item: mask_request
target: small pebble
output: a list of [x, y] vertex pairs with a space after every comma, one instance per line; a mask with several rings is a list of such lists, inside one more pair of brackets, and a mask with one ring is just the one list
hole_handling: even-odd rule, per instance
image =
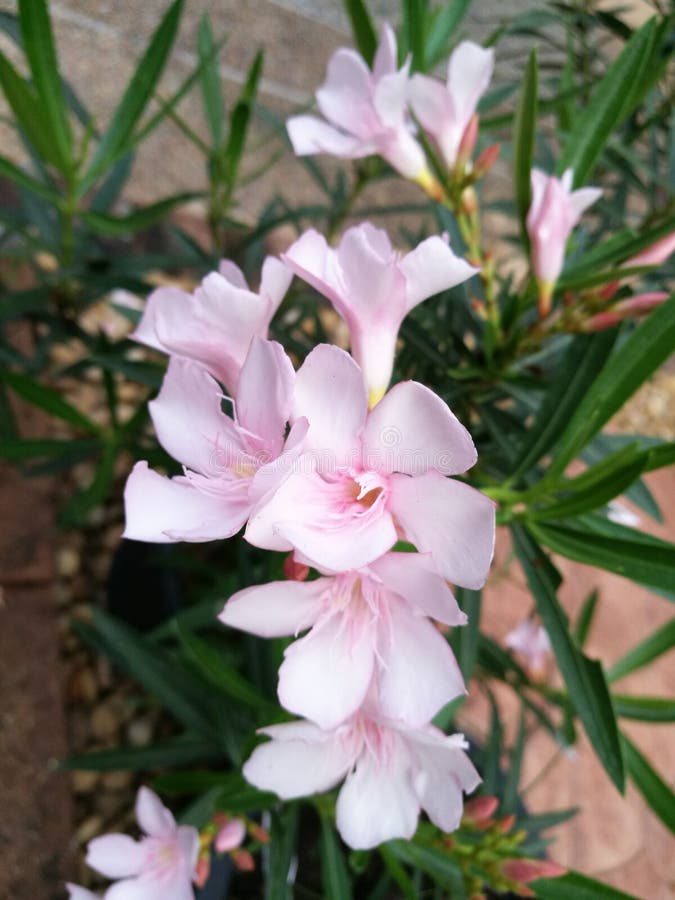
[[139, 747], [147, 746], [151, 743], [154, 729], [153, 724], [148, 718], [139, 718], [132, 721], [127, 728], [127, 737], [129, 742], [132, 746]]
[[80, 844], [84, 844], [89, 842], [93, 838], [102, 832], [104, 825], [104, 819], [99, 815], [92, 815], [83, 821], [77, 829], [75, 833], [76, 840]]
[[103, 741], [116, 737], [119, 729], [119, 718], [111, 708], [107, 704], [96, 708], [91, 717], [91, 730], [96, 739]]
[[81, 559], [79, 552], [72, 547], [66, 546], [59, 549], [56, 558], [56, 566], [58, 575], [64, 578], [71, 578], [80, 571]]
[[72, 772], [71, 781], [73, 789], [76, 794], [88, 794], [93, 792], [99, 782], [100, 776], [100, 772], [83, 770]]

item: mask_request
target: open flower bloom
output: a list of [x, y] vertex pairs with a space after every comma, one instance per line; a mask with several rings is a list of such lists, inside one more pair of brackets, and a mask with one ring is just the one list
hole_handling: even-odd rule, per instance
[[426, 184], [431, 178], [422, 149], [411, 133], [413, 127], [407, 112], [407, 97], [409, 78], [409, 61], [397, 71], [397, 52], [395, 35], [390, 26], [384, 25], [371, 71], [358, 53], [351, 49], [340, 48], [331, 58], [328, 64], [326, 81], [316, 94], [319, 109], [328, 122], [310, 115], [291, 117], [286, 124], [289, 136], [296, 155], [323, 153], [350, 159], [379, 154], [404, 177]]
[[448, 168], [452, 169], [456, 164], [462, 139], [475, 113], [479, 101], [489, 85], [494, 66], [494, 52], [470, 41], [464, 41], [458, 45], [450, 57], [448, 65], [447, 85], [427, 76], [415, 74], [410, 81], [410, 105], [419, 123], [433, 138]]
[[537, 169], [533, 169], [531, 173], [532, 199], [526, 222], [531, 244], [531, 254], [532, 266], [539, 286], [540, 315], [548, 315], [553, 290], [563, 267], [566, 245], [571, 232], [580, 219], [584, 211], [601, 196], [602, 190], [590, 187], [572, 191], [573, 173], [571, 169], [566, 170], [560, 180]]
[[394, 362], [396, 340], [401, 323], [410, 310], [429, 297], [465, 281], [478, 271], [464, 260], [454, 255], [446, 240], [437, 236], [426, 239], [412, 251], [403, 255], [393, 249], [386, 233], [368, 222], [345, 230], [337, 249], [330, 248], [322, 235], [312, 229], [308, 230], [289, 249], [283, 257], [288, 266], [300, 277], [329, 299], [349, 327], [352, 353], [363, 372], [367, 384], [371, 407], [382, 397], [390, 381]]
[[254, 502], [251, 487], [254, 475], [282, 453], [286, 425], [291, 408], [294, 376], [293, 368], [280, 345], [255, 337], [241, 372], [234, 410], [234, 420], [221, 410], [222, 393], [218, 384], [200, 365], [172, 357], [159, 396], [149, 405], [157, 437], [164, 449], [184, 466], [184, 476], [167, 478], [149, 469], [146, 462], [137, 463], [128, 479], [125, 491], [126, 537], [150, 542], [205, 541], [230, 537], [244, 525]]
[[68, 900], [101, 900], [101, 895], [92, 892], [78, 885], [71, 883], [67, 883], [66, 886], [69, 895]]
[[308, 582], [275, 582], [241, 590], [230, 599], [219, 617], [223, 623], [266, 637], [286, 636], [310, 628], [309, 634], [289, 646], [279, 673], [279, 697], [283, 707], [320, 725], [324, 729], [333, 728], [353, 715], [362, 705], [373, 681], [382, 715], [415, 728], [428, 722], [446, 702], [465, 692], [464, 682], [448, 642], [425, 616], [430, 616], [448, 625], [464, 625], [467, 617], [460, 611], [446, 582], [435, 572], [429, 560], [418, 553], [389, 553], [364, 569], [321, 578]]
[[505, 645], [520, 654], [525, 662], [528, 669], [534, 676], [540, 676], [544, 674], [551, 656], [551, 647], [550, 640], [546, 631], [542, 625], [531, 619], [526, 619], [505, 636]]
[[273, 740], [257, 747], [243, 768], [244, 777], [257, 788], [275, 792], [284, 800], [328, 791], [347, 776], [338, 796], [336, 811], [337, 828], [346, 844], [355, 849], [369, 849], [387, 840], [412, 837], [416, 829], [420, 808], [424, 809], [433, 823], [446, 832], [456, 829], [460, 822], [463, 804], [462, 791], [471, 792], [480, 782], [480, 778], [465, 752], [467, 745], [462, 735], [447, 736], [431, 724], [419, 729], [405, 729], [365, 712], [361, 712], [333, 731], [323, 731], [315, 725], [304, 721], [272, 726], [261, 730]]
[[235, 394], [239, 375], [254, 335], [266, 339], [269, 325], [287, 290], [292, 276], [280, 260], [269, 256], [263, 263], [259, 294], [250, 290], [240, 269], [231, 261], [223, 261], [218, 272], [208, 274], [192, 295], [176, 287], [158, 287], [148, 299], [143, 317], [131, 337], [137, 341], [160, 351], [200, 362], [224, 385], [230, 394]]
[[[108, 878], [117, 880], [106, 891], [104, 900], [194, 900], [192, 883], [199, 850], [199, 834], [194, 827], [177, 825], [170, 811], [162, 805], [158, 797], [146, 787], [140, 787], [136, 803], [136, 818], [144, 835], [138, 842], [123, 834], [111, 834], [93, 839], [88, 846], [86, 861], [89, 866]], [[87, 900], [87, 894], [71, 893], [72, 900]]]
[[476, 450], [469, 434], [439, 397], [420, 383], [404, 382], [393, 387], [370, 413], [361, 370], [345, 350], [321, 344], [310, 353], [297, 373], [293, 418], [309, 423], [302, 450], [285, 479], [263, 498], [252, 513], [244, 537], [260, 548], [282, 551], [294, 549], [318, 567], [338, 572], [364, 567], [387, 552], [400, 537], [414, 544], [421, 553], [429, 553], [439, 575], [455, 584], [477, 589], [485, 582], [494, 547], [495, 515], [494, 502], [468, 485], [446, 477], [464, 472], [476, 463]]

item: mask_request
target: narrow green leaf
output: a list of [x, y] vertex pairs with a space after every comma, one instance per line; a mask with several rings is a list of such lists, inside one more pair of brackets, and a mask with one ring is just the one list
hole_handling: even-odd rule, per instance
[[59, 768], [69, 770], [115, 771], [120, 770], [144, 770], [175, 767], [212, 761], [222, 758], [222, 755], [214, 743], [195, 736], [183, 735], [145, 747], [123, 747], [70, 756], [59, 763]]
[[675, 442], [664, 442], [664, 443], [650, 448], [648, 454], [645, 471], [651, 471], [672, 465], [675, 461]]
[[406, 900], [418, 900], [418, 893], [412, 880], [401, 863], [390, 850], [387, 844], [382, 844], [377, 848], [384, 865], [387, 873], [397, 886]]
[[45, 161], [61, 171], [63, 170], [63, 161], [56, 146], [51, 140], [42, 123], [42, 117], [36, 96], [32, 89], [20, 76], [5, 55], [0, 52], [0, 85], [22, 133], [34, 148], [38, 155]]
[[27, 402], [64, 421], [76, 427], [98, 434], [101, 430], [99, 426], [62, 398], [56, 391], [41, 384], [29, 376], [19, 373], [6, 370], [0, 370], [0, 380]]
[[614, 783], [621, 792], [624, 788], [625, 778], [618, 731], [609, 693], [601, 665], [583, 655], [575, 645], [570, 635], [568, 619], [556, 596], [557, 573], [552, 564], [525, 529], [515, 526], [512, 530], [516, 551], [521, 561], [540, 616], [550, 638], [557, 661], [572, 701], [600, 760]]
[[343, 0], [345, 11], [349, 17], [356, 46], [362, 56], [368, 65], [372, 66], [377, 46], [377, 38], [375, 29], [367, 7], [363, 0]]
[[457, 657], [464, 680], [468, 686], [472, 676], [478, 652], [478, 644], [480, 628], [481, 592], [462, 588], [458, 588], [457, 597], [463, 611], [467, 616], [468, 620], [466, 625], [453, 630], [453, 637], [457, 636], [458, 646], [458, 653]]
[[582, 335], [572, 341], [558, 372], [543, 400], [523, 445], [519, 464], [513, 476], [514, 479], [529, 469], [545, 453], [551, 448], [568, 425], [575, 411], [586, 394], [590, 385], [602, 369], [609, 356], [617, 336], [611, 330], [588, 336]]
[[569, 872], [562, 876], [550, 879], [537, 879], [529, 884], [539, 900], [582, 900], [639, 900], [635, 895], [630, 895], [576, 872]]
[[671, 832], [675, 833], [675, 793], [661, 778], [642, 754], [626, 735], [622, 733], [621, 740], [628, 772], [635, 785], [651, 808]]
[[167, 217], [170, 212], [179, 205], [204, 196], [197, 192], [186, 192], [165, 199], [141, 208], [124, 216], [115, 216], [100, 212], [83, 212], [82, 217], [83, 221], [94, 231], [105, 235], [116, 236], [124, 236], [144, 230]]
[[134, 160], [134, 154], [130, 152], [120, 158], [111, 168], [110, 171], [97, 190], [89, 206], [89, 212], [101, 214], [109, 211], [120, 196], [123, 189], [131, 174]]
[[4, 157], [0, 157], [0, 176], [4, 177], [27, 190], [47, 200], [56, 206], [59, 202], [60, 198], [50, 187], [39, 181]]
[[223, 96], [217, 55], [214, 51], [216, 47], [210, 20], [207, 14], [203, 15], [200, 23], [198, 35], [198, 56], [203, 67], [200, 82], [206, 120], [211, 134], [213, 144], [216, 148], [221, 145], [223, 133], [223, 122], [225, 105]]
[[115, 160], [125, 153], [134, 128], [144, 111], [153, 93], [165, 66], [176, 37], [178, 26], [182, 12], [184, 0], [174, 0], [155, 31], [95, 152], [86, 175], [85, 183], [80, 188], [86, 188]]
[[472, 0], [452, 0], [439, 7], [433, 19], [433, 23], [429, 31], [425, 49], [425, 61], [427, 70], [431, 70], [440, 60], [449, 56], [454, 33], [469, 9]]
[[115, 466], [117, 459], [117, 446], [111, 442], [106, 445], [92, 481], [88, 487], [73, 494], [60, 513], [60, 522], [69, 525], [75, 525], [81, 523], [84, 517], [93, 509], [102, 504], [112, 487], [115, 474]]
[[564, 146], [558, 168], [560, 173], [569, 168], [574, 169], [574, 186], [584, 185], [608, 138], [633, 110], [636, 92], [651, 58], [656, 32], [656, 20], [652, 19], [636, 32], [607, 71], [595, 90], [588, 104], [577, 118]]
[[[579, 647], [583, 648], [589, 633], [596, 609], [599, 598], [599, 592], [594, 589], [586, 598], [583, 604], [575, 625], [574, 632], [574, 639]], [[606, 674], [607, 680], [610, 680], [608, 674]]]
[[421, 845], [397, 840], [391, 841], [384, 845], [399, 861], [420, 869], [428, 874], [439, 887], [447, 889], [450, 893], [452, 900], [466, 900], [465, 882], [461, 869], [456, 861], [451, 857], [450, 853]]
[[581, 398], [562, 436], [547, 477], [560, 475], [574, 456], [580, 451], [635, 392], [672, 353], [675, 342], [675, 293], [669, 299], [651, 313], [631, 334], [615, 356], [610, 357], [591, 386]]
[[323, 897], [327, 900], [350, 900], [352, 893], [348, 871], [333, 824], [326, 816], [321, 816], [321, 868], [323, 891]]
[[74, 455], [81, 459], [81, 453], [95, 453], [101, 446], [99, 440], [36, 439], [32, 440], [14, 439], [0, 441], [0, 458], [15, 463], [22, 462], [32, 459], [66, 457]]
[[675, 591], [675, 545], [654, 538], [648, 542], [640, 540], [631, 541], [590, 532], [580, 527], [578, 521], [557, 524], [545, 523], [532, 524], [531, 529], [541, 542], [557, 553], [583, 563], [610, 571], [648, 586], [669, 591]]
[[40, 102], [43, 115], [43, 125], [56, 145], [64, 170], [70, 168], [72, 155], [72, 135], [56, 55], [46, 0], [19, 0], [19, 16], [24, 48], [30, 67], [33, 84]]
[[515, 119], [513, 145], [513, 173], [515, 197], [522, 238], [525, 248], [529, 248], [529, 239], [526, 227], [526, 219], [531, 201], [531, 176], [534, 160], [535, 137], [537, 128], [538, 102], [538, 66], [537, 47], [531, 51], [526, 67]]
[[518, 818], [518, 828], [523, 828], [531, 833], [534, 832], [544, 831], [557, 826], [569, 820], [579, 813], [579, 807], [573, 807], [565, 809], [546, 813], [533, 814]]
[[272, 813], [272, 825], [267, 853], [265, 869], [265, 877], [264, 900], [291, 900], [292, 896], [290, 872], [296, 848], [299, 819], [297, 804], [288, 804], [281, 811]]
[[515, 813], [518, 801], [518, 790], [520, 781], [526, 733], [524, 709], [521, 709], [518, 732], [514, 746], [510, 756], [509, 766], [501, 799], [500, 812], [504, 815]]
[[620, 695], [614, 694], [613, 699], [615, 710], [618, 717], [656, 723], [672, 723], [675, 719], [675, 698], [645, 697], [630, 695]]
[[659, 657], [675, 648], [675, 618], [673, 618], [643, 641], [633, 648], [613, 665], [609, 669], [606, 674], [609, 682], [614, 682], [636, 670], [643, 667]]
[[407, 48], [412, 57], [411, 64], [411, 72], [425, 71], [425, 47], [426, 5], [424, 0], [403, 0], [402, 4], [403, 18], [403, 29], [405, 33]]

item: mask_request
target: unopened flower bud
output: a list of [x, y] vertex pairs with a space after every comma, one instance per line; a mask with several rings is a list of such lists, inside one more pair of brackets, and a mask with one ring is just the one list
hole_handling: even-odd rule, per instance
[[660, 239], [640, 253], [626, 261], [623, 265], [627, 267], [650, 266], [655, 266], [660, 265], [666, 261], [675, 250], [675, 231]]
[[497, 797], [491, 796], [485, 796], [481, 797], [477, 797], [467, 802], [464, 807], [464, 819], [468, 824], [481, 829], [488, 827], [492, 824], [492, 819], [499, 805], [499, 801]]
[[504, 861], [501, 867], [502, 875], [522, 885], [539, 878], [550, 878], [562, 876], [567, 871], [563, 867], [549, 860], [539, 860], [523, 858], [516, 858]]
[[269, 833], [261, 826], [256, 823], [248, 823], [248, 830], [250, 837], [262, 844], [266, 844], [269, 843], [270, 839]]
[[617, 303], [610, 309], [597, 314], [586, 321], [583, 325], [583, 331], [601, 331], [613, 327], [624, 319], [643, 316], [665, 301], [669, 295], [665, 292], [655, 291], [641, 294]]
[[246, 872], [255, 871], [255, 862], [253, 856], [247, 850], [236, 849], [238, 850], [231, 851], [230, 855], [233, 861], [235, 866], [239, 871]]
[[302, 563], [296, 562], [294, 551], [291, 551], [284, 560], [282, 570], [285, 577], [290, 580], [299, 581], [305, 581], [309, 574], [310, 570], [308, 566]]
[[198, 858], [195, 868], [195, 872], [193, 878], [194, 883], [198, 888], [202, 888], [206, 883], [210, 874], [210, 857], [203, 855]]
[[479, 155], [475, 162], [473, 169], [473, 173], [476, 179], [482, 178], [492, 167], [495, 163], [499, 155], [501, 148], [501, 143], [496, 143], [484, 149]]
[[246, 835], [246, 829], [244, 823], [241, 819], [231, 819], [222, 824], [214, 840], [214, 846], [217, 852], [222, 853], [229, 852], [238, 847], [243, 843]]
[[459, 145], [456, 164], [456, 168], [459, 172], [463, 172], [472, 157], [478, 137], [479, 123], [479, 117], [477, 113], [473, 113], [468, 122], [465, 128]]

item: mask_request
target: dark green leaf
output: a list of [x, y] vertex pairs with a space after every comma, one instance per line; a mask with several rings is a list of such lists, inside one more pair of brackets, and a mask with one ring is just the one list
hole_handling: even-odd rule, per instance
[[350, 900], [352, 894], [348, 871], [333, 823], [325, 816], [321, 816], [321, 868], [324, 900]]
[[469, 9], [472, 0], [452, 0], [440, 6], [433, 20], [426, 43], [425, 54], [426, 67], [430, 70], [440, 60], [448, 57], [450, 53], [451, 43], [454, 33]]
[[198, 763], [204, 763], [221, 758], [221, 754], [214, 743], [199, 737], [185, 735], [167, 740], [147, 747], [125, 747], [96, 751], [90, 753], [70, 756], [60, 763], [60, 768], [71, 770], [113, 771], [120, 770], [144, 770], [176, 767]]
[[[575, 625], [574, 632], [574, 639], [579, 647], [583, 648], [587, 638], [593, 619], [599, 598], [598, 590], [593, 590], [587, 597], [583, 604]], [[607, 680], [609, 681], [609, 675], [606, 673]]]
[[538, 523], [530, 528], [539, 540], [555, 552], [579, 562], [605, 569], [648, 586], [675, 592], [675, 545], [654, 538], [647, 542], [643, 540], [624, 540], [590, 532], [580, 526], [578, 521], [573, 523]]
[[467, 625], [453, 630], [453, 637], [457, 636], [458, 646], [458, 652], [457, 657], [463, 677], [467, 685], [471, 679], [478, 651], [478, 647], [481, 600], [481, 592], [467, 589], [459, 588], [456, 593], [463, 612], [465, 612], [468, 618]]
[[264, 57], [263, 52], [259, 50], [248, 72], [247, 79], [238, 101], [233, 110], [230, 119], [230, 128], [228, 138], [224, 148], [222, 159], [222, 175], [224, 183], [231, 189], [234, 187], [242, 156], [249, 126], [252, 109], [262, 71]]
[[675, 345], [675, 293], [669, 299], [656, 309], [636, 328], [622, 345], [619, 352], [609, 359], [591, 386], [582, 397], [563, 434], [547, 477], [561, 474], [569, 462], [594, 436], [649, 377], [671, 354]]
[[264, 900], [291, 900], [292, 895], [290, 873], [293, 860], [296, 849], [298, 825], [298, 808], [296, 804], [287, 804], [282, 810], [272, 813], [272, 826], [265, 870], [265, 883]]
[[675, 698], [644, 697], [629, 695], [618, 695], [614, 694], [613, 700], [616, 713], [618, 717], [656, 723], [670, 723], [675, 721]]
[[411, 64], [411, 71], [425, 71], [425, 43], [426, 5], [424, 0], [402, 0], [403, 20], [402, 29], [406, 39], [404, 42], [412, 57]]
[[534, 159], [535, 136], [537, 128], [538, 102], [538, 66], [537, 47], [531, 51], [525, 70], [522, 87], [516, 114], [513, 143], [513, 173], [515, 197], [522, 238], [525, 247], [529, 248], [529, 240], [526, 225], [526, 219], [531, 201], [531, 175]]
[[628, 738], [625, 734], [621, 734], [621, 740], [628, 772], [635, 785], [651, 808], [671, 832], [675, 833], [675, 795], [670, 787], [660, 777], [642, 754]]
[[204, 108], [207, 122], [211, 135], [214, 147], [220, 147], [223, 134], [224, 101], [222, 90], [217, 55], [214, 51], [216, 47], [209, 17], [206, 13], [201, 19], [198, 36], [198, 57], [203, 66], [200, 82]]
[[636, 32], [607, 71], [595, 90], [589, 103], [577, 118], [564, 146], [558, 168], [560, 173], [569, 168], [574, 169], [574, 186], [583, 185], [606, 144], [608, 138], [632, 111], [638, 87], [651, 57], [656, 33], [656, 24], [653, 18]]
[[96, 192], [89, 206], [89, 212], [99, 214], [108, 212], [120, 196], [123, 189], [131, 173], [134, 160], [134, 154], [129, 152], [118, 160], [112, 167]]
[[501, 798], [500, 809], [501, 814], [506, 815], [516, 812], [518, 800], [518, 791], [521, 774], [526, 732], [524, 711], [521, 709], [518, 732], [514, 746], [510, 756], [509, 766]]
[[377, 38], [375, 29], [367, 7], [363, 0], [343, 0], [346, 13], [349, 17], [356, 46], [368, 65], [372, 66], [377, 46]]
[[64, 457], [75, 455], [79, 459], [83, 453], [93, 453], [100, 449], [100, 442], [96, 440], [39, 439], [29, 440], [16, 439], [0, 441], [0, 458], [16, 463], [32, 459]]
[[20, 168], [4, 157], [0, 157], [0, 176], [5, 177], [15, 184], [19, 185], [25, 189], [47, 200], [55, 205], [59, 203], [59, 196], [48, 186], [34, 178]]
[[433, 848], [397, 840], [388, 842], [385, 846], [399, 861], [420, 869], [430, 875], [437, 885], [448, 890], [453, 900], [465, 900], [466, 896], [463, 874], [458, 864], [452, 857], [449, 852], [444, 852]]
[[155, 31], [95, 152], [86, 175], [86, 183], [81, 186], [81, 191], [87, 187], [114, 161], [126, 152], [135, 126], [143, 113], [163, 71], [175, 40], [184, 2], [184, 0], [174, 0]]
[[536, 880], [527, 885], [535, 891], [536, 897], [540, 900], [579, 900], [640, 900], [634, 896], [630, 895], [576, 872], [569, 872], [557, 878]]
[[123, 216], [114, 216], [100, 212], [83, 212], [82, 217], [83, 221], [93, 230], [105, 235], [116, 236], [125, 236], [146, 229], [165, 218], [178, 205], [189, 202], [202, 196], [199, 192], [186, 192], [165, 199], [141, 208], [134, 212]]
[[46, 0], [19, 0], [19, 18], [23, 39], [24, 48], [30, 67], [33, 84], [38, 96], [43, 116], [43, 126], [56, 146], [64, 171], [70, 167], [72, 151], [72, 137], [56, 55]]
[[613, 665], [609, 669], [606, 674], [609, 682], [613, 682], [650, 663], [657, 658], [675, 647], [675, 618], [673, 618], [643, 641], [632, 649]]
[[512, 529], [516, 551], [525, 571], [529, 586], [535, 598], [539, 614], [550, 638], [557, 661], [571, 699], [599, 758], [615, 785], [623, 792], [625, 779], [618, 731], [609, 693], [601, 665], [583, 655], [575, 645], [570, 635], [568, 619], [556, 596], [557, 573], [552, 564], [525, 529], [517, 526]]
[[550, 828], [555, 827], [573, 818], [579, 811], [578, 807], [571, 808], [545, 813], [527, 815], [523, 817], [519, 817], [517, 822], [518, 828], [522, 828], [530, 832], [537, 832], [546, 830]]
[[98, 464], [93, 480], [88, 487], [73, 494], [59, 515], [61, 522], [71, 526], [81, 523], [82, 519], [93, 509], [102, 504], [112, 487], [115, 475], [118, 447], [112, 442], [105, 445], [103, 454]]
[[95, 433], [100, 432], [100, 427], [74, 407], [61, 398], [57, 392], [41, 384], [29, 376], [6, 370], [0, 370], [0, 380], [27, 402], [42, 409], [46, 412], [76, 427]]

